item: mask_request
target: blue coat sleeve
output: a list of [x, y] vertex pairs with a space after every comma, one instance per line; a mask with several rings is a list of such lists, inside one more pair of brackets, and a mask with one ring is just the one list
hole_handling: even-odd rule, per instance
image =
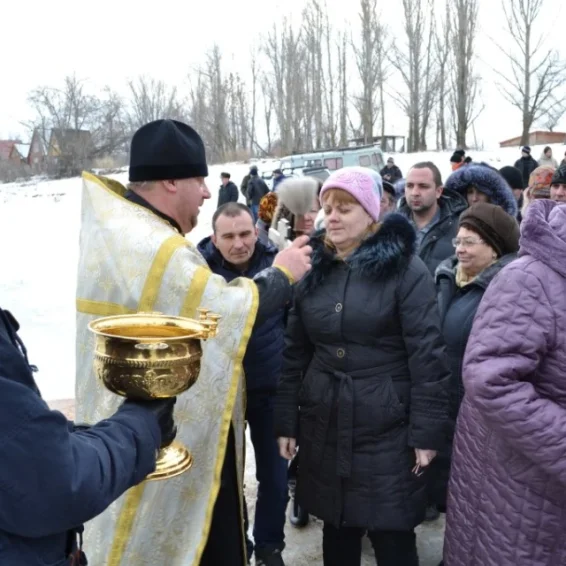
[[60, 533], [80, 525], [98, 515], [125, 491], [140, 482], [154, 469], [157, 450], [161, 440], [157, 419], [148, 411], [138, 406], [124, 406], [111, 418], [101, 422], [87, 430], [72, 432], [66, 418], [59, 412], [50, 410], [40, 397], [23, 385], [0, 376], [0, 521], [0, 530], [24, 537], [34, 538]]

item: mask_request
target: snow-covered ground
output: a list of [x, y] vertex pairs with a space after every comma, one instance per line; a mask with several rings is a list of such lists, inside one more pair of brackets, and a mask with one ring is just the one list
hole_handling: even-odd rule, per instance
[[[31, 361], [39, 367], [37, 380], [44, 397], [49, 400], [74, 398], [74, 375], [75, 287], [80, 221], [81, 179], [74, 178], [60, 181], [32, 181], [22, 184], [0, 184], [0, 239], [2, 250], [2, 268], [0, 272], [0, 306], [12, 311], [21, 323], [21, 335], [28, 348]], [[289, 566], [321, 565], [321, 540], [319, 526], [316, 522], [303, 531], [288, 527], [288, 549], [285, 554]], [[238, 186], [250, 167], [244, 164], [227, 164], [211, 167], [208, 182], [212, 197], [201, 209], [199, 224], [189, 237], [194, 243], [211, 233], [211, 218], [216, 207], [220, 172], [228, 171]], [[437, 566], [441, 555], [441, 523], [422, 528], [419, 540], [423, 566]], [[404, 174], [415, 162], [431, 160], [439, 166], [444, 178], [450, 173], [450, 152], [415, 154], [397, 154], [394, 159]], [[514, 148], [485, 152], [468, 152], [475, 161], [485, 161], [498, 168], [513, 164], [520, 155], [520, 150]], [[247, 491], [250, 504], [255, 501], [255, 481], [253, 477], [253, 461], [250, 457], [247, 469]], [[560, 162], [566, 147], [557, 144], [553, 149], [555, 158]], [[277, 164], [268, 162], [257, 162], [260, 171], [273, 169]], [[126, 172], [112, 177], [125, 183], [128, 177]], [[543, 147], [534, 147], [533, 156], [538, 159]], [[372, 564], [366, 556], [364, 564]], [[247, 454], [252, 455], [253, 451], [250, 446]]]

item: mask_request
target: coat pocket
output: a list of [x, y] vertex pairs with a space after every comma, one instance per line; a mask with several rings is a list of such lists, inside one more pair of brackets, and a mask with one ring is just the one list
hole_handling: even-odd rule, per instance
[[396, 388], [389, 376], [372, 379], [364, 379], [355, 382], [355, 410], [354, 427], [358, 430], [374, 435], [380, 435], [406, 422], [407, 418], [407, 404], [405, 400], [403, 384], [401, 381]]

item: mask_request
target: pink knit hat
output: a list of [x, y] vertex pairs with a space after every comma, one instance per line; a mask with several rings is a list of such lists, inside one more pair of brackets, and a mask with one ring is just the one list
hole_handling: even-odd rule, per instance
[[334, 172], [328, 177], [324, 183], [320, 192], [320, 197], [321, 206], [323, 203], [323, 197], [326, 191], [332, 189], [340, 189], [345, 191], [355, 198], [373, 220], [377, 222], [379, 220], [380, 208], [380, 191], [381, 177], [374, 171], [368, 168], [358, 167], [345, 167]]

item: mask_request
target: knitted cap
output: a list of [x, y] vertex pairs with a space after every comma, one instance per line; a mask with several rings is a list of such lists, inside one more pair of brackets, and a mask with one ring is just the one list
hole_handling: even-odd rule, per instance
[[499, 206], [487, 203], [477, 203], [465, 210], [460, 216], [459, 225], [467, 228], [478, 234], [485, 243], [492, 247], [499, 257], [508, 254], [517, 252], [519, 248], [519, 226], [515, 218], [507, 213]]
[[523, 179], [521, 171], [517, 168], [513, 166], [505, 166], [499, 170], [499, 172], [507, 182], [509, 186], [513, 189], [519, 189], [523, 190]]
[[554, 173], [554, 174], [551, 180], [551, 184], [566, 184], [566, 165], [561, 165]]
[[523, 146], [521, 151], [530, 155], [531, 151], [531, 147], [526, 145], [527, 146]]
[[547, 165], [537, 167], [531, 174], [529, 177], [529, 181], [528, 186], [531, 192], [532, 198], [550, 198], [550, 187], [555, 171], [553, 167]]
[[381, 177], [378, 173], [371, 169], [363, 167], [345, 167], [334, 172], [326, 179], [320, 192], [320, 201], [322, 205], [325, 192], [331, 189], [340, 189], [350, 194], [364, 209], [372, 219], [376, 222], [378, 221], [380, 212], [380, 201], [383, 190]]

